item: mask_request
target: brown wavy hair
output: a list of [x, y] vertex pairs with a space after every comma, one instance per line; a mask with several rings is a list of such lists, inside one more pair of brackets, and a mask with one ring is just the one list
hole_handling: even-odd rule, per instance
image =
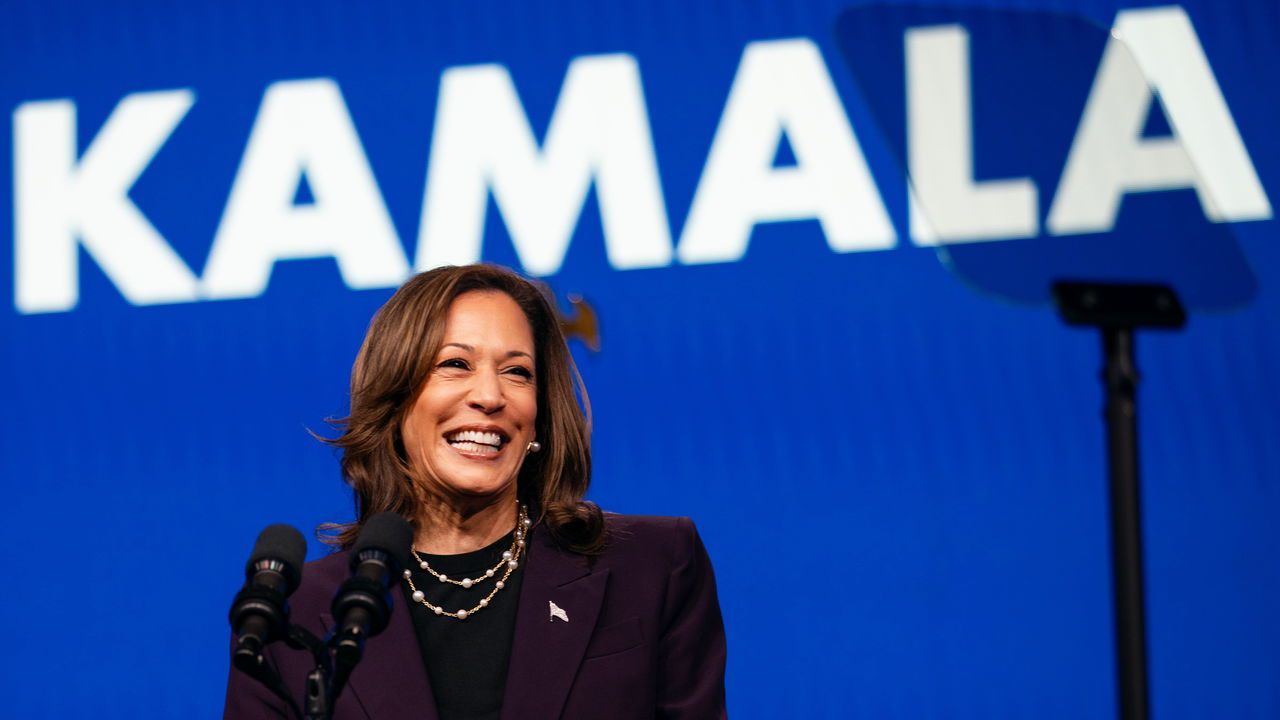
[[419, 516], [421, 496], [414, 488], [413, 475], [403, 443], [401, 426], [429, 375], [442, 343], [447, 314], [454, 299], [469, 291], [498, 291], [510, 296], [523, 311], [531, 327], [535, 345], [537, 409], [535, 434], [544, 449], [527, 457], [518, 475], [518, 495], [545, 524], [559, 546], [583, 554], [597, 554], [604, 545], [604, 516], [595, 504], [584, 500], [591, 474], [589, 401], [580, 374], [570, 354], [549, 292], [504, 267], [487, 264], [443, 267], [420, 273], [403, 284], [373, 317], [352, 369], [349, 416], [328, 421], [341, 432], [336, 438], [319, 438], [342, 451], [341, 472], [354, 492], [356, 521], [321, 525], [319, 533], [323, 542], [345, 549], [353, 544], [364, 521], [375, 512], [394, 511], [412, 522]]

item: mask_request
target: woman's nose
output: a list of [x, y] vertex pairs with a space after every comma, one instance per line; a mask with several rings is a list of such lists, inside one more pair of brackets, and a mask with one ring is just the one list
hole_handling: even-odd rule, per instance
[[499, 376], [496, 372], [481, 371], [474, 374], [468, 400], [471, 406], [488, 414], [498, 411], [505, 406], [505, 398]]

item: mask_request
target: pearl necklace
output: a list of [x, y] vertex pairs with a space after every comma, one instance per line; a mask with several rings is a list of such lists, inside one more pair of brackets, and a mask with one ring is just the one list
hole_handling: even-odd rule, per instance
[[455, 612], [450, 612], [428, 601], [424, 592], [415, 586], [410, 569], [404, 569], [403, 576], [412, 591], [412, 600], [422, 604], [436, 614], [464, 620], [489, 605], [493, 597], [504, 588], [513, 571], [518, 568], [520, 556], [526, 545], [525, 536], [532, 523], [528, 516], [527, 507], [520, 504], [511, 548], [503, 552], [502, 559], [491, 568], [486, 569], [482, 576], [458, 580], [438, 572], [411, 547], [411, 553], [421, 568], [429, 573], [442, 583], [450, 583], [469, 589], [495, 576], [500, 568], [505, 565], [505, 570], [490, 592], [470, 609], [460, 609]]

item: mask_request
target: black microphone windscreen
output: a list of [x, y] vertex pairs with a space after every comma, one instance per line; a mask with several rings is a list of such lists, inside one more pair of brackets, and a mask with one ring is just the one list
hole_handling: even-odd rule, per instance
[[413, 531], [409, 523], [401, 516], [392, 512], [382, 512], [373, 515], [366, 520], [353, 547], [351, 554], [353, 568], [359, 562], [358, 558], [363, 550], [376, 549], [387, 553], [396, 563], [396, 572], [408, 566], [410, 549], [413, 541]]
[[264, 529], [259, 535], [255, 544], [247, 566], [247, 572], [251, 574], [255, 565], [262, 560], [279, 560], [286, 568], [282, 574], [289, 578], [290, 592], [295, 589], [301, 575], [306, 553], [306, 542], [301, 532], [288, 524], [275, 524]]

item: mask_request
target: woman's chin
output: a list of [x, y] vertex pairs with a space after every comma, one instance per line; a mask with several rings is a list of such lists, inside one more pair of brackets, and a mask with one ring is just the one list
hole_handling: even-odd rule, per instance
[[462, 496], [475, 497], [488, 497], [501, 494], [510, 489], [514, 489], [514, 477], [508, 477], [498, 474], [491, 469], [485, 473], [467, 472], [457, 473], [441, 479], [442, 483], [449, 492]]

